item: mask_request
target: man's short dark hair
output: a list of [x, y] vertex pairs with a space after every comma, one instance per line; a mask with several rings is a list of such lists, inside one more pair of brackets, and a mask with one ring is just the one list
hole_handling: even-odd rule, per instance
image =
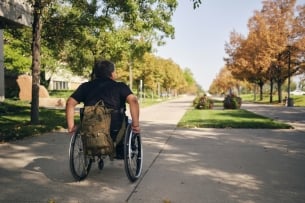
[[96, 61], [93, 68], [93, 75], [97, 78], [109, 78], [112, 76], [112, 72], [113, 74], [115, 68], [114, 63], [110, 62], [112, 61], [104, 60], [99, 60], [101, 61]]

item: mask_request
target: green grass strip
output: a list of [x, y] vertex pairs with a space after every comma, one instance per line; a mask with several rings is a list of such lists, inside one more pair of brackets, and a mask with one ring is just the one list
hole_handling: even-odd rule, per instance
[[290, 125], [267, 118], [242, 109], [234, 110], [200, 110], [194, 109], [186, 112], [185, 114], [178, 124], [178, 127], [193, 128], [249, 128], [278, 129], [288, 129], [293, 127]]

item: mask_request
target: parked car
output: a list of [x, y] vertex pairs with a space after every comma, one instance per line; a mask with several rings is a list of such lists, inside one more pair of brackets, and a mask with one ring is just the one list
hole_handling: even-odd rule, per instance
[[290, 94], [293, 95], [305, 95], [305, 91], [299, 90], [293, 90], [295, 91], [291, 91]]

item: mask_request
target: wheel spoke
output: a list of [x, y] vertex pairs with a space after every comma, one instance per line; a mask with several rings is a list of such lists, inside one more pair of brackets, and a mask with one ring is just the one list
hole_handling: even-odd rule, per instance
[[83, 180], [87, 176], [89, 172], [91, 167], [92, 161], [90, 158], [85, 155], [85, 152], [83, 146], [82, 140], [80, 135], [78, 132], [73, 135], [71, 139], [69, 153], [70, 165], [70, 169], [73, 176], [76, 180]]
[[127, 131], [125, 139], [125, 166], [125, 171], [130, 181], [133, 182], [137, 180], [140, 177], [142, 169], [142, 149], [140, 135], [132, 133], [130, 128], [129, 127], [129, 131]]

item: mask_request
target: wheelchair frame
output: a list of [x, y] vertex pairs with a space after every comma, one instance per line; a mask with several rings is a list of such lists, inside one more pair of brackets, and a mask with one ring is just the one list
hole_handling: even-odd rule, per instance
[[[93, 162], [98, 161], [98, 167], [101, 171], [104, 166], [104, 159], [110, 155], [105, 154], [101, 154], [87, 155], [85, 153], [84, 146], [82, 142], [81, 136], [78, 129], [73, 135], [70, 140], [69, 155], [69, 164], [71, 173], [75, 180], [78, 181], [84, 180], [88, 175], [90, 171]], [[142, 145], [141, 138], [140, 134], [133, 133], [131, 127], [131, 121], [129, 118], [124, 136], [124, 169], [128, 179], [132, 182], [134, 182], [140, 177], [142, 172], [143, 158], [143, 150]]]

